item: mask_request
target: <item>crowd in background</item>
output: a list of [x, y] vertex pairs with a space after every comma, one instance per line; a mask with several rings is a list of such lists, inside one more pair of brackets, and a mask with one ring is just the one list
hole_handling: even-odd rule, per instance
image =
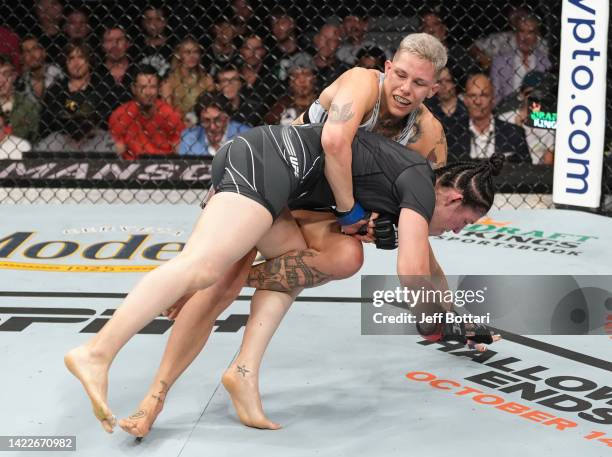
[[[394, 48], [369, 31], [372, 19], [358, 6], [324, 23], [312, 34], [299, 33], [294, 16], [279, 7], [269, 10], [265, 18], [257, 17], [249, 0], [231, 0], [231, 10], [212, 23], [206, 37], [169, 30], [169, 10], [156, 6], [145, 6], [139, 15], [140, 32], [134, 36], [118, 24], [106, 24], [99, 34], [91, 31], [96, 18], [85, 8], [68, 8], [59, 0], [34, 0], [35, 25], [24, 32], [6, 23], [0, 29], [0, 159], [21, 159], [28, 151], [115, 154], [126, 160], [154, 156], [213, 156], [223, 143], [234, 136], [260, 124], [291, 124], [317, 97], [321, 90], [354, 65], [384, 71], [384, 61], [393, 56]], [[467, 47], [452, 37], [442, 15], [434, 10], [422, 10], [416, 20], [415, 30], [435, 35], [448, 48], [449, 60], [439, 79], [439, 92], [425, 103], [442, 122], [446, 132], [450, 160], [488, 158], [495, 152], [505, 152], [513, 161], [547, 165], [554, 163], [554, 130], [536, 128], [529, 123], [530, 111], [541, 108], [540, 101], [556, 92], [556, 81], [551, 72], [550, 49], [542, 36], [540, 18], [526, 7], [507, 8], [508, 25], [505, 31], [481, 37]]]

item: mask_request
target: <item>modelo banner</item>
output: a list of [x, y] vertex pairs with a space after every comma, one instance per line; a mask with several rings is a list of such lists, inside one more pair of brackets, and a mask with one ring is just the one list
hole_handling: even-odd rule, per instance
[[600, 205], [604, 142], [605, 112], [606, 95], [607, 33], [609, 17], [609, 2], [597, 0], [563, 0], [558, 102], [558, 108], [553, 190], [553, 199], [554, 203], [595, 208]]

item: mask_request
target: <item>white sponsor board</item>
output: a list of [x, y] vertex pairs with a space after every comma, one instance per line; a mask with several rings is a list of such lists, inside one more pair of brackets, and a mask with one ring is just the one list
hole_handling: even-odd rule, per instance
[[597, 0], [563, 0], [557, 127], [553, 191], [553, 199], [554, 203], [595, 208], [600, 205], [604, 144], [607, 47], [607, 35], [609, 16], [609, 2]]

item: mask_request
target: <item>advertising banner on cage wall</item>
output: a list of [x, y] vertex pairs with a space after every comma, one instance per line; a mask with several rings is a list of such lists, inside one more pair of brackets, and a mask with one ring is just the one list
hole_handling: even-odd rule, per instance
[[553, 201], [559, 204], [597, 208], [600, 204], [604, 142], [606, 89], [607, 35], [609, 16], [609, 2], [593, 0], [563, 0], [562, 16], [561, 46], [559, 80], [557, 129], [556, 137], [553, 194]]

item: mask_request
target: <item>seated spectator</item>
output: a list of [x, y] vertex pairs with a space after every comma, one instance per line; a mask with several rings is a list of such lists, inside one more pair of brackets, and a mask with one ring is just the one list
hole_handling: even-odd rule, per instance
[[319, 30], [312, 40], [315, 51], [313, 59], [317, 76], [317, 86], [322, 88], [328, 86], [336, 80], [335, 79], [351, 67], [351, 66], [339, 60], [336, 53], [340, 47], [340, 27], [332, 24], [324, 24]]
[[317, 84], [319, 88], [324, 88], [331, 84], [339, 76], [351, 67], [351, 66], [341, 61], [337, 58], [337, 54], [340, 44], [340, 27], [333, 24], [324, 24], [313, 38], [313, 44], [315, 52], [313, 58], [317, 79]]
[[548, 77], [544, 74], [534, 75], [535, 72], [530, 72], [523, 80], [520, 105], [512, 106], [508, 106], [507, 109], [498, 111], [497, 118], [521, 127], [524, 131], [528, 148], [530, 153], [532, 163], [535, 165], [553, 165], [555, 142], [555, 130], [534, 127], [529, 120], [529, 107], [531, 102], [535, 112], [540, 110], [542, 100], [550, 100], [555, 101], [557, 90], [555, 76]]
[[370, 69], [375, 69], [384, 72], [384, 67], [386, 59], [386, 55], [384, 51], [380, 48], [376, 46], [364, 46], [357, 52], [356, 57], [357, 60], [355, 66]]
[[11, 60], [18, 74], [22, 73], [21, 72], [20, 43], [19, 35], [6, 25], [0, 25], [0, 55], [7, 55]]
[[[265, 76], [269, 74], [263, 64], [267, 53], [262, 38], [256, 35], [252, 35], [245, 38], [239, 50], [240, 58], [240, 72], [246, 86], [252, 88], [256, 86]], [[269, 87], [265, 90], [269, 91]]]
[[195, 126], [184, 130], [181, 136], [181, 143], [179, 149], [179, 155], [214, 156], [220, 147], [227, 141], [231, 139], [238, 134], [243, 133], [249, 130], [250, 126], [243, 124], [232, 119], [230, 115], [231, 110], [229, 101], [221, 94], [202, 93], [196, 104], [196, 113], [199, 114], [200, 125]]
[[276, 124], [289, 125], [300, 115], [316, 100], [318, 93], [316, 86], [316, 79], [314, 71], [314, 66], [309, 66], [301, 62], [297, 62], [290, 70], [289, 85], [289, 94], [281, 97], [274, 103], [265, 118], [266, 124]]
[[243, 90], [244, 84], [237, 66], [233, 64], [227, 64], [218, 71], [216, 75], [216, 88], [218, 92], [225, 96], [229, 103], [228, 108], [231, 116], [243, 122], [243, 113], [245, 116], [249, 113], [244, 112], [247, 108], [243, 105], [244, 101], [244, 94]]
[[468, 119], [463, 123], [454, 125], [447, 133], [447, 139], [449, 155], [449, 161], [463, 161], [473, 159], [485, 159], [490, 157], [496, 152], [507, 154], [509, 160], [513, 162], [531, 162], [523, 130], [515, 125], [493, 118], [493, 99], [494, 89], [490, 80], [485, 74], [476, 74], [469, 77], [466, 86], [464, 100], [468, 113]]
[[235, 30], [236, 36], [243, 37], [253, 34], [256, 32], [258, 20], [254, 13], [254, 9], [249, 0], [231, 0], [231, 8], [232, 14], [230, 21]]
[[[88, 42], [90, 38], [91, 30], [89, 23], [89, 13], [84, 9], [75, 8], [66, 13], [64, 25], [63, 29], [68, 41]], [[91, 43], [88, 44], [93, 47]]]
[[148, 64], [136, 70], [132, 88], [134, 99], [122, 105], [113, 112], [109, 120], [110, 131], [116, 145], [118, 153], [125, 159], [136, 159], [140, 156], [152, 154], [161, 155], [172, 155], [176, 152], [184, 125], [180, 113], [170, 105], [159, 98], [159, 91], [160, 79], [156, 69]]
[[[497, 103], [495, 107], [496, 114], [506, 113], [506, 112], [519, 110], [520, 107], [526, 104], [527, 97], [533, 90], [540, 85], [545, 77], [545, 73], [533, 70], [527, 73], [523, 79], [519, 89], [509, 94]], [[512, 122], [518, 125], [520, 123]]]
[[[529, 15], [529, 11], [522, 7], [517, 7], [510, 5], [505, 16], [508, 18], [510, 30], [491, 34], [486, 37], [476, 40], [469, 50], [470, 54], [478, 61], [480, 66], [485, 70], [489, 70], [493, 58], [500, 54], [508, 53], [517, 49], [516, 32], [519, 22], [524, 18]], [[545, 41], [539, 36], [536, 45], [538, 54], [544, 55], [548, 55], [548, 47]]]
[[368, 29], [368, 14], [361, 8], [357, 9], [353, 9], [343, 18], [340, 32], [343, 39], [343, 43], [339, 48], [337, 52], [338, 59], [348, 65], [354, 66], [357, 60], [357, 54], [361, 48], [368, 46], [376, 46], [374, 42], [369, 41], [365, 39]]
[[67, 43], [67, 39], [63, 33], [61, 25], [63, 18], [63, 6], [61, 0], [34, 0], [34, 10], [37, 20], [37, 22], [33, 29], [25, 32], [36, 37], [45, 50], [47, 55], [51, 62], [57, 65], [62, 65], [62, 53]]
[[31, 143], [36, 141], [38, 134], [40, 114], [40, 109], [39, 104], [33, 101], [26, 95], [15, 90], [16, 72], [11, 59], [5, 55], [0, 55], [0, 111], [4, 112], [5, 120], [5, 124], [10, 125], [13, 134], [17, 137], [25, 139]]
[[491, 68], [491, 77], [496, 91], [495, 96], [495, 101], [498, 102], [508, 95], [520, 88], [523, 79], [528, 72], [534, 70], [545, 72], [552, 66], [547, 54], [542, 54], [540, 50], [536, 46], [540, 37], [539, 24], [539, 20], [533, 16], [525, 16], [518, 23], [516, 33], [516, 39], [517, 47], [513, 50], [506, 53], [498, 54], [493, 60]]
[[7, 123], [7, 116], [0, 110], [0, 160], [21, 160], [23, 153], [31, 150], [31, 146], [29, 142], [12, 134], [12, 129]]
[[434, 97], [425, 100], [425, 103], [434, 115], [443, 125], [445, 132], [449, 131], [457, 124], [465, 124], [467, 120], [468, 116], [467, 110], [462, 100], [458, 98], [454, 79], [449, 69], [445, 67], [440, 73], [439, 80], [439, 89]]
[[286, 91], [286, 83], [290, 63], [289, 58], [307, 48], [305, 44], [298, 36], [296, 29], [296, 23], [294, 18], [281, 8], [277, 7], [270, 12], [269, 21], [269, 26], [272, 33], [267, 40], [266, 45], [268, 52], [264, 65], [272, 74], [278, 82], [272, 88], [272, 95], [278, 96]]
[[244, 40], [240, 49], [241, 64], [240, 69], [240, 75], [242, 79], [243, 87], [241, 91], [244, 99], [244, 107], [240, 108], [242, 116], [241, 117], [244, 122], [253, 126], [259, 125], [263, 124], [263, 116], [268, 110], [267, 100], [276, 81], [271, 72], [267, 71], [263, 64], [267, 52], [263, 44], [263, 40], [258, 35], [251, 35]]
[[170, 69], [170, 61], [174, 52], [174, 44], [172, 41], [172, 37], [167, 34], [167, 13], [163, 8], [154, 6], [149, 6], [143, 11], [142, 26], [145, 35], [139, 35], [135, 41], [134, 46], [132, 50], [134, 54], [134, 61], [141, 65], [152, 65], [158, 72], [159, 78], [164, 78], [166, 74]]
[[65, 74], [57, 65], [50, 63], [46, 63], [46, 52], [35, 37], [31, 36], [26, 36], [21, 43], [21, 50], [23, 58], [23, 71], [17, 83], [17, 89], [27, 95], [29, 99], [37, 103], [41, 103], [46, 91], [57, 82], [61, 81], [65, 78]]
[[48, 136], [37, 143], [34, 148], [36, 152], [70, 152], [93, 153], [105, 153], [116, 152], [114, 142], [108, 132], [99, 128], [99, 118], [93, 107], [86, 102], [78, 106], [72, 106], [70, 110], [66, 110], [61, 113], [63, 126], [62, 130], [51, 133]]
[[134, 69], [128, 52], [131, 44], [125, 32], [122, 28], [116, 26], [112, 26], [104, 30], [102, 40], [103, 59], [101, 63], [94, 71], [94, 75], [99, 82], [103, 91], [106, 92], [106, 102], [111, 111], [115, 109], [121, 104], [131, 100], [131, 92], [132, 76]]
[[467, 78], [470, 74], [479, 73], [481, 69], [472, 58], [464, 47], [458, 42], [449, 38], [447, 27], [440, 15], [432, 11], [428, 11], [421, 14], [421, 32], [429, 34], [437, 38], [447, 49], [448, 55], [447, 66], [451, 73], [457, 79], [459, 84], [463, 87]]
[[185, 117], [187, 114], [192, 113], [196, 102], [201, 93], [214, 90], [214, 83], [212, 78], [204, 69], [201, 62], [202, 51], [199, 43], [193, 37], [188, 37], [179, 44], [172, 59], [171, 70], [167, 77], [163, 82], [161, 86], [161, 97], [168, 103], [181, 112], [185, 121], [191, 126], [195, 125], [195, 115], [193, 121], [188, 121]]
[[236, 31], [232, 23], [225, 19], [221, 19], [214, 24], [212, 28], [213, 41], [209, 47], [208, 51], [205, 55], [204, 66], [211, 75], [215, 76], [218, 70], [228, 64], [236, 60], [238, 56], [238, 49], [235, 42], [237, 36]]
[[65, 69], [67, 78], [60, 82], [50, 87], [43, 98], [40, 131], [41, 137], [47, 137], [51, 132], [62, 131], [63, 127], [62, 117], [69, 117], [67, 113], [74, 111], [76, 107], [80, 106], [85, 102], [94, 107], [100, 115], [100, 119], [106, 119], [112, 107], [108, 104], [97, 77], [92, 73], [91, 60], [91, 50], [85, 43], [73, 42], [66, 45], [65, 58]]

